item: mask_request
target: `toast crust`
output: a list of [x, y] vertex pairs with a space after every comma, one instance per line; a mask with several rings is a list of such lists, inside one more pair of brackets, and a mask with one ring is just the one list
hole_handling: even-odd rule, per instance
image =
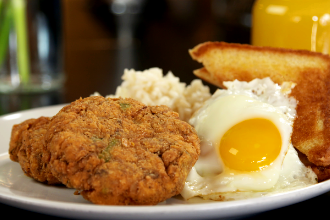
[[239, 44], [220, 42], [207, 42], [199, 45], [188, 51], [193, 59], [203, 64], [205, 67], [194, 71], [195, 75], [214, 85], [224, 88], [223, 82], [236, 80], [245, 81], [250, 81], [256, 78], [262, 78], [269, 77], [276, 83], [281, 84], [285, 81], [291, 81], [297, 84], [290, 94], [298, 100], [297, 113], [297, 118], [295, 119], [292, 137], [292, 143], [299, 151], [306, 155], [310, 162], [319, 167], [326, 167], [330, 165], [330, 56], [319, 53], [302, 50], [295, 50], [279, 48], [263, 47]]

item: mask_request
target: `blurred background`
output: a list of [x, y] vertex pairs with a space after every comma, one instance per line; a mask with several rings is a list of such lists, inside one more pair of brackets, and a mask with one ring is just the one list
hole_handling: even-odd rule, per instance
[[63, 0], [63, 8], [65, 72], [67, 77], [65, 85], [64, 98], [65, 102], [70, 102], [80, 97], [85, 97], [96, 91], [104, 95], [115, 93], [115, 87], [121, 83], [120, 78], [125, 68], [132, 68], [140, 70], [156, 67], [163, 69], [165, 75], [170, 70], [184, 82], [188, 83], [195, 78], [192, 71], [202, 66], [190, 58], [188, 50], [200, 43], [207, 41], [220, 41], [244, 43], [250, 43], [251, 11], [254, 0], [154, 0]]
[[[0, 115], [20, 110], [62, 103], [67, 103], [89, 96], [97, 91], [103, 96], [115, 93], [116, 87], [121, 84], [121, 77], [125, 68], [143, 71], [156, 66], [162, 69], [165, 76], [170, 70], [184, 82], [188, 84], [194, 79], [193, 70], [202, 66], [190, 58], [188, 50], [205, 41], [223, 41], [231, 43], [243, 43], [261, 46], [269, 46], [311, 50], [328, 54], [330, 50], [330, 1], [324, 0], [166, 0], [0, 0]], [[215, 91], [215, 87], [206, 83], [211, 88], [211, 92]]]
[[[103, 95], [113, 94], [120, 83], [125, 68], [133, 68], [138, 71], [156, 67], [163, 69], [164, 76], [170, 70], [184, 82], [189, 83], [196, 77], [192, 73], [194, 69], [201, 68], [200, 64], [190, 58], [188, 50], [200, 43], [207, 41], [221, 41], [243, 43], [250, 43], [251, 23], [251, 11], [254, 0], [125, 0], [59, 0], [59, 4], [54, 5], [55, 0], [50, 1], [34, 0], [25, 0], [42, 2], [43, 14], [55, 14], [46, 18], [49, 23], [58, 24], [61, 30], [61, 52], [65, 79], [63, 89], [40, 93], [16, 93], [6, 94], [0, 93], [0, 115], [19, 110], [62, 103], [68, 103], [80, 98], [89, 96], [96, 91]], [[210, 85], [212, 92], [216, 89]], [[0, 0], [4, 1], [15, 1], [13, 0]]]

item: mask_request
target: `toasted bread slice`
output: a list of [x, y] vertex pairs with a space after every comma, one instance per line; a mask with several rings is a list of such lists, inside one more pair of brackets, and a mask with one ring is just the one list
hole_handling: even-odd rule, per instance
[[242, 81], [250, 81], [256, 78], [262, 78], [269, 77], [275, 82], [279, 84], [285, 81], [291, 81], [297, 84], [291, 94], [298, 100], [297, 113], [292, 136], [292, 143], [298, 150], [307, 156], [308, 160], [317, 166], [325, 167], [330, 165], [330, 56], [319, 53], [307, 51], [275, 48], [236, 44], [232, 44], [221, 42], [207, 42], [197, 46], [188, 52], [193, 59], [203, 64], [204, 68], [193, 71], [197, 76], [217, 86], [224, 88], [223, 81], [231, 81], [236, 79]]

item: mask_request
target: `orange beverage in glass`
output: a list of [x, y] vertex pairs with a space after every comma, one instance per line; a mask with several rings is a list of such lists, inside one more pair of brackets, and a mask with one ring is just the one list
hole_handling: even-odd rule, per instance
[[320, 52], [325, 54], [329, 54], [330, 48], [330, 0], [257, 0], [254, 4], [252, 12], [252, 29], [251, 44], [258, 46], [267, 46], [297, 49], [303, 49]]

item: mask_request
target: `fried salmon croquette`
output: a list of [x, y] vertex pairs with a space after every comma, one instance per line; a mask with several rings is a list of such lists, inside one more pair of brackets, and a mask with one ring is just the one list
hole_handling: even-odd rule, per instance
[[50, 121], [45, 140], [51, 156], [49, 162], [53, 175], [66, 186], [75, 188], [82, 194], [85, 199], [97, 204], [126, 205], [154, 205], [180, 193], [184, 186], [185, 180], [190, 170], [198, 158], [200, 151], [200, 141], [193, 127], [179, 119], [178, 113], [171, 111], [167, 106], [148, 106], [129, 98], [112, 99], [98, 96], [78, 100], [65, 107]]
[[49, 157], [50, 156], [46, 149], [44, 138], [45, 133], [46, 134], [50, 118], [46, 117], [41, 117], [37, 119], [30, 119], [25, 121], [20, 124], [14, 125], [12, 131], [9, 150], [10, 159], [13, 161], [18, 162], [26, 175], [33, 178], [38, 181], [50, 184], [61, 184], [53, 175], [48, 165]]

